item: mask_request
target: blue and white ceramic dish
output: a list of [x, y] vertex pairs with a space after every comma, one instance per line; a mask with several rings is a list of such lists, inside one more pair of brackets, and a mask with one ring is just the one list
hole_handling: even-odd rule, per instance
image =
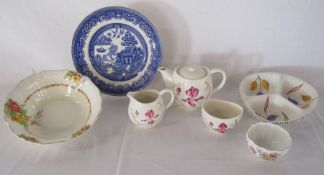
[[102, 92], [110, 95], [121, 96], [130, 91], [135, 91], [146, 87], [155, 74], [162, 60], [162, 46], [158, 35], [152, 24], [141, 14], [133, 10], [122, 7], [107, 7], [96, 11], [92, 13], [83, 20], [78, 27], [74, 35], [72, 45], [72, 54], [75, 67], [80, 73], [89, 77], [99, 88]]

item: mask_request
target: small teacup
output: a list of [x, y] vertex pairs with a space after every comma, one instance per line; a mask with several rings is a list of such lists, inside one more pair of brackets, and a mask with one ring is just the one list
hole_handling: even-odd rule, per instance
[[266, 123], [260, 122], [250, 126], [247, 132], [246, 138], [247, 140], [249, 149], [252, 154], [264, 160], [275, 160], [280, 157], [284, 156], [288, 151], [291, 146], [292, 142], [292, 140], [289, 134], [286, 130], [279, 126], [271, 123]]
[[203, 103], [202, 108], [202, 117], [205, 124], [210, 131], [220, 134], [224, 134], [234, 129], [240, 120], [243, 113], [243, 108], [239, 105], [232, 102], [227, 101], [218, 99], [208, 99]]

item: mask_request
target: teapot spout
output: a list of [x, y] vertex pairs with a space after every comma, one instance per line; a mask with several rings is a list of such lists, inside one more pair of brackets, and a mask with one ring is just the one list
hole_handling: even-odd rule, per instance
[[171, 88], [172, 88], [174, 84], [173, 83], [172, 78], [172, 74], [171, 70], [167, 69], [169, 68], [163, 67], [159, 67], [158, 70], [161, 73], [165, 86], [170, 89]]

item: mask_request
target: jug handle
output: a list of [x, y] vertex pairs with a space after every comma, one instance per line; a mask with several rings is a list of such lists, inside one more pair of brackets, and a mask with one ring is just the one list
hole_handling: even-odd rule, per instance
[[217, 92], [218, 91], [223, 88], [224, 84], [225, 86], [226, 78], [227, 80], [226, 73], [221, 69], [215, 68], [211, 70], [211, 75], [218, 73], [220, 73], [222, 75], [222, 79], [219, 85], [213, 89], [213, 93]]
[[165, 108], [168, 109], [172, 104], [174, 100], [174, 93], [170, 90], [168, 89], [164, 89], [160, 91], [159, 94], [161, 96], [162, 96], [167, 93], [169, 93], [171, 97], [171, 98], [169, 102], [166, 106]]

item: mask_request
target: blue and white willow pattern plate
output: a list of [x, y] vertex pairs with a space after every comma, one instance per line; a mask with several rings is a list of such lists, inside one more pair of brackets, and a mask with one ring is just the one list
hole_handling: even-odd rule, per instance
[[79, 25], [74, 35], [72, 45], [72, 55], [75, 67], [80, 73], [89, 77], [99, 88], [102, 92], [110, 95], [119, 96], [126, 95], [127, 92], [141, 89], [147, 86], [155, 74], [162, 60], [162, 46], [158, 35], [152, 24], [141, 14], [133, 10], [122, 7], [107, 7], [98, 10], [92, 13], [83, 20]]

